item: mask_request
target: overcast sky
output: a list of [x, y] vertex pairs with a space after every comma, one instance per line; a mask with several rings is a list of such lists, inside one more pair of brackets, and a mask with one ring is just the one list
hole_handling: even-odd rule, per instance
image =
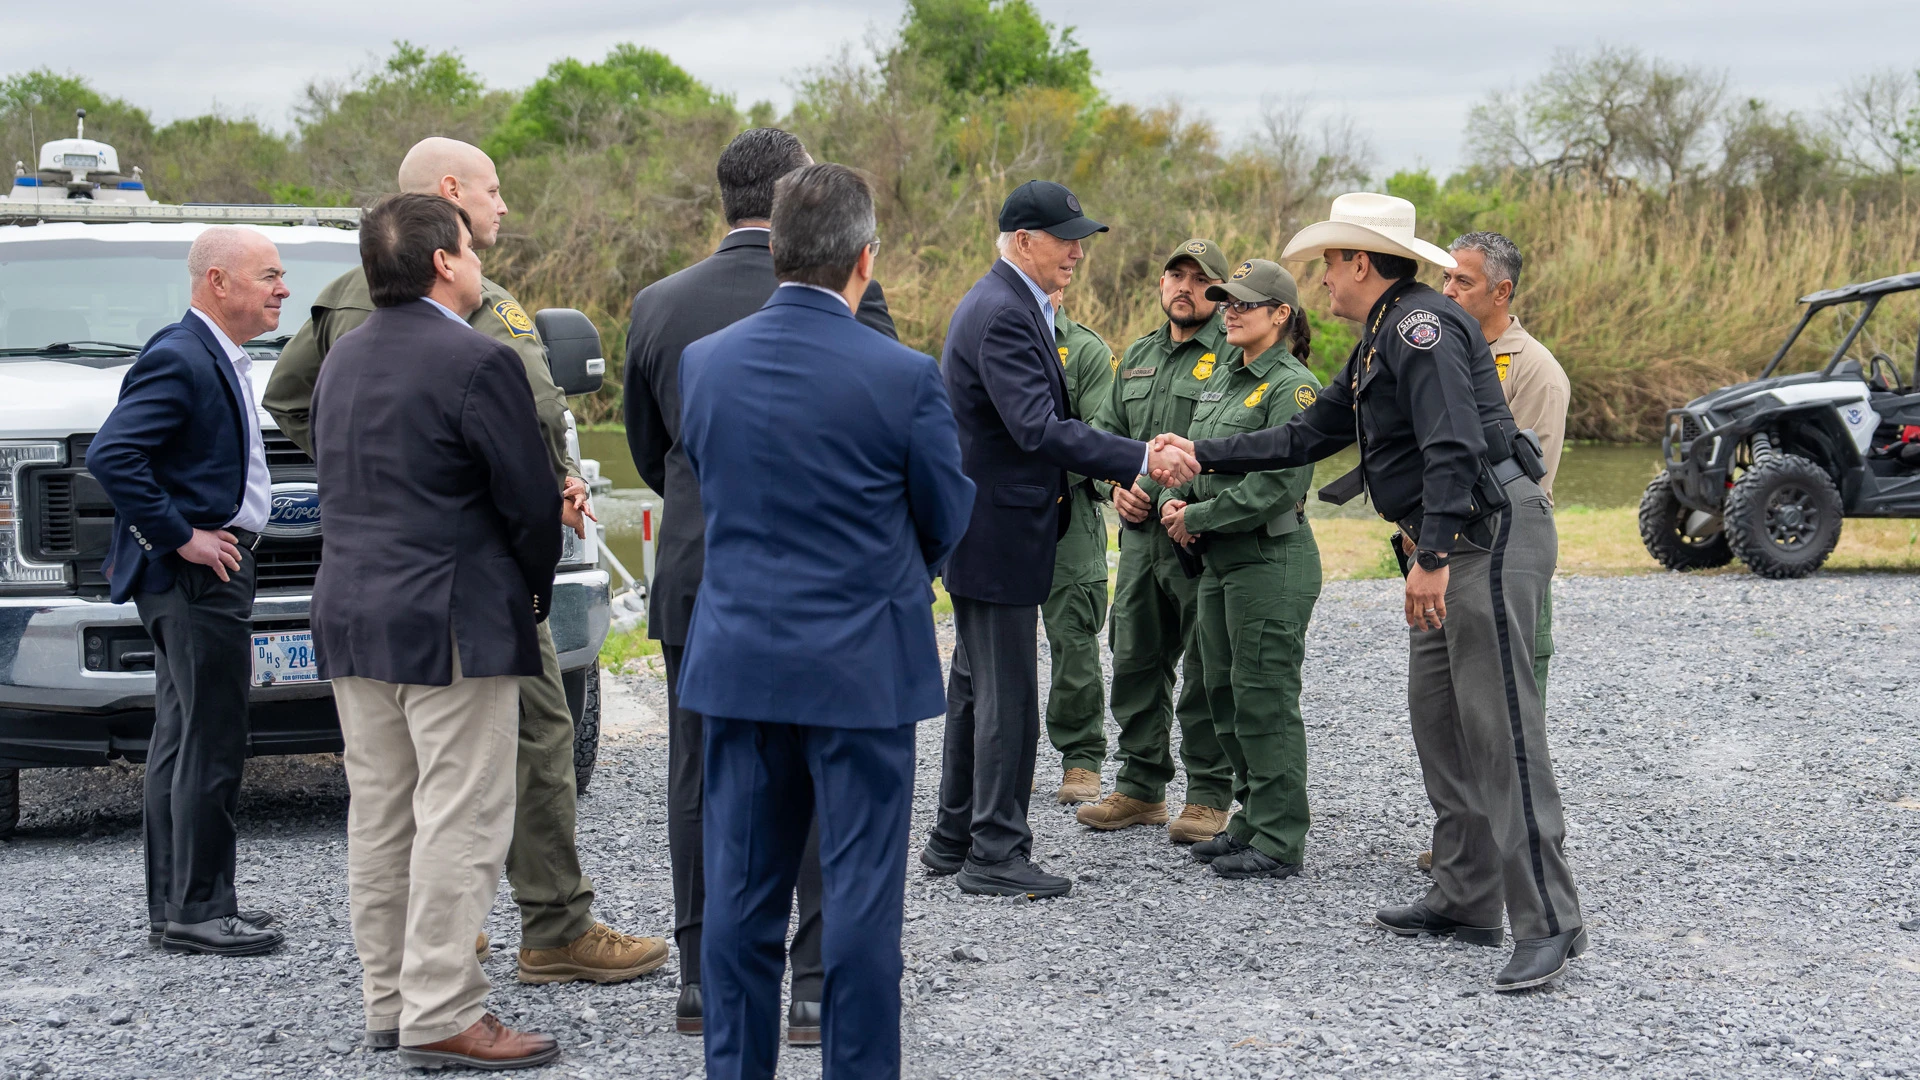
[[[1102, 0], [1036, 0], [1046, 19], [1073, 27], [1096, 61], [1098, 83], [1115, 99], [1146, 104], [1177, 98], [1237, 135], [1250, 129], [1265, 97], [1305, 95], [1316, 111], [1349, 114], [1373, 142], [1378, 171], [1423, 164], [1443, 174], [1459, 162], [1466, 111], [1489, 91], [1530, 81], [1558, 48], [1622, 43], [1680, 62], [1727, 69], [1735, 92], [1816, 114], [1842, 82], [1870, 70], [1920, 67], [1920, 4], [1912, 0], [1741, 0], [1536, 0], [1532, 2], [1216, 5]], [[145, 106], [160, 123], [218, 108], [287, 129], [290, 110], [308, 79], [339, 77], [388, 53], [393, 38], [460, 52], [493, 87], [523, 87], [562, 56], [597, 59], [619, 41], [661, 49], [697, 77], [746, 104], [767, 98], [784, 109], [800, 72], [899, 24], [899, 0], [697, 3], [650, 0], [555, 0], [419, 5], [382, 0], [331, 0], [326, 4], [234, 3], [227, 0], [95, 0], [80, 19], [69, 4], [12, 3], [0, 44], [0, 74], [44, 66], [84, 76], [98, 89]]]

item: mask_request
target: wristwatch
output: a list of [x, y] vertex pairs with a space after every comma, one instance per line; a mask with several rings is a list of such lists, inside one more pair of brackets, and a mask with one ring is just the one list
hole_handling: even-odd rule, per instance
[[1429, 572], [1434, 572], [1446, 567], [1449, 556], [1422, 548], [1416, 551], [1415, 559], [1420, 568]]

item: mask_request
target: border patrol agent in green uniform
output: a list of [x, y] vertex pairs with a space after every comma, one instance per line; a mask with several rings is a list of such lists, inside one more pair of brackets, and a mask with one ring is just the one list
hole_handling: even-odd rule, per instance
[[[1110, 631], [1113, 654], [1112, 710], [1119, 728], [1120, 765], [1115, 791], [1099, 803], [1080, 807], [1078, 821], [1103, 831], [1167, 821], [1166, 786], [1176, 776], [1169, 730], [1176, 716], [1182, 730], [1181, 759], [1187, 773], [1186, 807], [1168, 829], [1172, 841], [1186, 843], [1208, 839], [1224, 828], [1232, 796], [1232, 767], [1216, 736], [1193, 643], [1198, 582], [1186, 574], [1153, 510], [1161, 488], [1146, 476], [1133, 488], [1142, 502], [1140, 521], [1124, 520]], [[1227, 344], [1216, 304], [1205, 299], [1205, 289], [1222, 281], [1232, 266], [1212, 241], [1196, 237], [1182, 243], [1165, 262], [1159, 288], [1168, 323], [1132, 343], [1119, 363], [1111, 394], [1094, 426], [1126, 437], [1148, 439], [1165, 431], [1185, 435], [1206, 381], [1219, 367], [1236, 365], [1240, 352]], [[1176, 663], [1184, 680], [1178, 703], [1173, 701]], [[1129, 493], [1115, 490], [1116, 506], [1123, 507]]]
[[[1092, 481], [1070, 473], [1071, 523], [1058, 543], [1052, 590], [1041, 611], [1051, 657], [1051, 686], [1045, 719], [1050, 742], [1062, 756], [1063, 781], [1055, 796], [1060, 805], [1099, 799], [1100, 771], [1106, 755], [1104, 687], [1100, 653], [1100, 632], [1106, 621], [1108, 598], [1107, 527]], [[1056, 342], [1074, 418], [1094, 417], [1107, 397], [1117, 364], [1110, 348], [1096, 333], [1064, 315], [1061, 292], [1054, 293]]]
[[[620, 982], [659, 968], [669, 956], [664, 939], [628, 937], [597, 922], [592, 915], [593, 884], [580, 867], [576, 843], [577, 795], [573, 762], [574, 727], [550, 630], [543, 621], [538, 634], [542, 657], [542, 675], [520, 679], [520, 729], [517, 753], [515, 823], [505, 869], [523, 921], [518, 973], [521, 982]], [[364, 270], [356, 267], [321, 289], [308, 320], [283, 350], [261, 400], [284, 434], [311, 455], [310, 399], [325, 355], [341, 336], [363, 323], [374, 309]], [[507, 290], [484, 278], [482, 303], [468, 322], [477, 330], [512, 347], [523, 362], [558, 488], [580, 479], [580, 469], [566, 449], [566, 399], [551, 378], [545, 349], [531, 320]], [[506, 205], [497, 198], [497, 174], [484, 153], [466, 144], [436, 137], [416, 145], [400, 168], [400, 188], [439, 194], [469, 210], [475, 250], [493, 246]]]
[[[1306, 785], [1307, 745], [1299, 706], [1306, 630], [1322, 584], [1318, 548], [1303, 509], [1313, 470], [1309, 466], [1235, 476], [1203, 474], [1163, 500], [1162, 520], [1176, 541], [1192, 537], [1206, 564], [1198, 589], [1198, 646], [1216, 733], [1232, 764], [1241, 810], [1217, 837], [1194, 845], [1193, 854], [1224, 878], [1287, 877], [1299, 872], [1309, 819]], [[1215, 438], [1278, 426], [1315, 401], [1321, 384], [1302, 364], [1310, 339], [1294, 279], [1275, 262], [1254, 259], [1239, 266], [1223, 285], [1208, 289], [1208, 298], [1225, 302], [1228, 341], [1242, 349], [1243, 362], [1219, 371], [1209, 380], [1193, 419], [1191, 438]]]

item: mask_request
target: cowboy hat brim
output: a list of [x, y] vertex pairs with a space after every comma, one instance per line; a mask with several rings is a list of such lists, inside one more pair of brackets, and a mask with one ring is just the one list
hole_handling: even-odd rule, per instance
[[1307, 226], [1289, 241], [1280, 257], [1284, 260], [1319, 258], [1326, 249], [1374, 251], [1421, 260], [1446, 268], [1456, 267], [1456, 261], [1448, 252], [1428, 242], [1416, 238], [1403, 242], [1371, 227], [1350, 222], [1326, 221]]

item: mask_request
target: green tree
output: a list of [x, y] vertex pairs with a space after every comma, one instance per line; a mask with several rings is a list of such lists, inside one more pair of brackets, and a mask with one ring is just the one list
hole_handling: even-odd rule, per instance
[[521, 95], [487, 145], [496, 157], [514, 156], [538, 145], [604, 146], [631, 141], [657, 110], [710, 106], [721, 100], [663, 54], [654, 50], [625, 43], [615, 46], [603, 62], [588, 64], [569, 57], [557, 62]]
[[40, 145], [52, 140], [74, 136], [75, 109], [87, 109], [87, 137], [113, 144], [126, 171], [146, 164], [155, 130], [147, 112], [123, 100], [101, 96], [81, 78], [41, 68], [0, 79], [0, 152], [7, 160], [23, 162], [30, 171], [37, 162]]
[[159, 130], [154, 136], [154, 152], [149, 167], [151, 195], [166, 202], [224, 202], [247, 203], [275, 201], [274, 191], [296, 175], [297, 166], [288, 137], [264, 129], [252, 118], [235, 119], [212, 114], [177, 121]]
[[949, 91], [963, 97], [994, 96], [1029, 87], [1065, 90], [1091, 98], [1093, 66], [1089, 52], [1074, 40], [1072, 27], [1057, 29], [1042, 19], [1028, 0], [909, 0], [900, 33], [899, 51], [938, 68]]

